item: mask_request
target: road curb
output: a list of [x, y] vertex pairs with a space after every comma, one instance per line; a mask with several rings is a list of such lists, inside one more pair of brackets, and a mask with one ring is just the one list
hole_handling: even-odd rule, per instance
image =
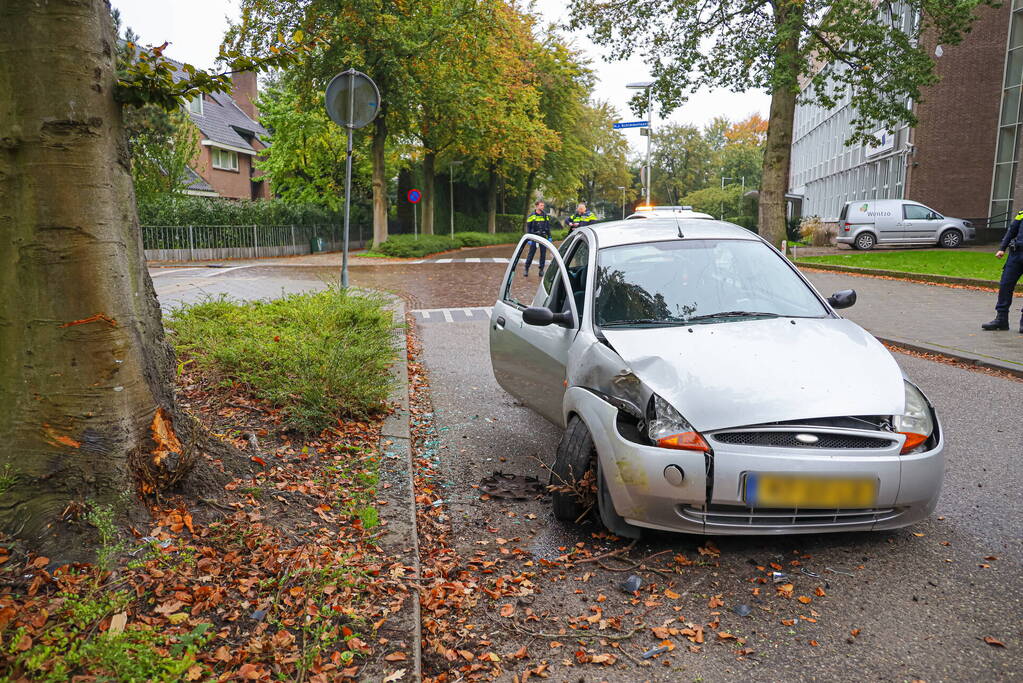
[[[891, 278], [910, 281], [926, 284], [942, 284], [974, 287], [994, 291], [998, 290], [998, 282], [989, 280], [914, 273], [848, 266], [801, 261], [797, 259], [795, 263], [799, 268], [803, 268], [855, 274], [869, 276]], [[1023, 293], [1023, 283], [1015, 288], [1017, 293]]]
[[978, 367], [1006, 373], [1023, 379], [1023, 365], [983, 356], [945, 347], [906, 340], [901, 338], [873, 334], [880, 341], [913, 352], [937, 355]]
[[405, 320], [407, 307], [402, 299], [390, 294], [384, 294], [391, 302], [390, 307], [393, 312], [395, 327], [393, 335], [397, 358], [391, 370], [395, 384], [387, 401], [396, 408], [385, 420], [381, 429], [379, 449], [381, 456], [381, 480], [389, 484], [388, 489], [377, 492], [391, 503], [381, 511], [381, 518], [387, 521], [387, 532], [380, 539], [381, 546], [385, 547], [391, 557], [413, 567], [412, 582], [416, 585], [410, 593], [410, 622], [407, 626], [411, 643], [411, 663], [414, 682], [422, 680], [421, 662], [422, 658], [421, 610], [418, 583], [422, 576], [418, 539], [412, 460], [409, 399], [408, 353]]

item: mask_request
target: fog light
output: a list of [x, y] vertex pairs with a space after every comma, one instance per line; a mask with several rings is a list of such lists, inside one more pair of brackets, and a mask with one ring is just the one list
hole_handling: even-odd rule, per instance
[[663, 474], [668, 483], [674, 486], [681, 486], [684, 480], [684, 472], [678, 465], [669, 465], [664, 470]]

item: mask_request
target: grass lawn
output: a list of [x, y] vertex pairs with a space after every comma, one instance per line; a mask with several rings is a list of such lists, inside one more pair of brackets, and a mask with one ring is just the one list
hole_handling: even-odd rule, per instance
[[798, 258], [797, 262], [810, 265], [816, 263], [848, 266], [904, 272], [999, 281], [1004, 260], [997, 260], [992, 253], [941, 249], [943, 250], [905, 250], [882, 252], [869, 252]]

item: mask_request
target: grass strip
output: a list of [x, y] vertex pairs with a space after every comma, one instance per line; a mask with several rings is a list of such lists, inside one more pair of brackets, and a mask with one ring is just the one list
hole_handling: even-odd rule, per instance
[[904, 250], [871, 253], [856, 253], [797, 258], [798, 263], [839, 265], [901, 272], [987, 280], [997, 282], [1000, 278], [1003, 261], [997, 259], [990, 253], [982, 252], [947, 250]]
[[388, 368], [396, 359], [392, 339], [393, 319], [383, 299], [333, 288], [317, 293], [295, 294], [271, 301], [235, 302], [221, 296], [173, 310], [167, 323], [173, 345], [183, 363], [194, 362], [200, 368], [211, 371], [218, 381], [246, 385], [253, 394], [279, 408], [288, 426], [303, 432], [318, 432], [344, 417], [361, 419], [383, 412], [392, 381]]

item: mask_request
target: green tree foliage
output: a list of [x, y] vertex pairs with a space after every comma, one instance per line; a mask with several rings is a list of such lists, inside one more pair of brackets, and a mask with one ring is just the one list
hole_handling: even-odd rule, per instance
[[707, 186], [712, 170], [713, 155], [710, 146], [699, 129], [691, 125], [679, 124], [669, 124], [662, 127], [656, 132], [652, 157], [653, 172], [653, 192], [661, 201], [677, 205], [682, 197], [696, 190]]
[[[271, 132], [272, 143], [257, 162], [257, 167], [267, 175], [274, 192], [287, 202], [299, 204], [318, 204], [333, 210], [340, 210], [344, 200], [346, 135], [343, 129], [330, 121], [320, 100], [307, 97], [307, 92], [292, 74], [274, 80], [265, 87], [257, 102], [260, 113], [260, 122]], [[353, 170], [353, 194], [366, 195], [370, 187], [370, 171], [367, 154], [358, 154]]]
[[127, 113], [125, 117], [131, 160], [132, 177], [138, 204], [142, 204], [164, 195], [181, 195], [191, 182], [188, 171], [198, 155], [199, 132], [187, 116], [179, 110], [169, 113], [150, 105]]
[[[724, 87], [738, 92], [763, 87], [773, 93], [764, 161], [760, 209], [761, 233], [777, 243], [785, 236], [784, 195], [787, 187], [795, 106], [802, 79], [811, 81], [803, 96], [826, 107], [834, 106], [838, 93], [850, 90], [854, 109], [853, 134], [847, 142], [866, 141], [879, 126], [893, 129], [902, 122], [916, 123], [907, 101], [919, 101], [922, 88], [937, 80], [925, 35], [941, 44], [956, 44], [965, 37], [978, 6], [996, 4], [994, 0], [904, 0], [900, 3], [857, 0], [625, 0], [621, 2], [571, 0], [572, 25], [589, 27], [596, 43], [609, 47], [612, 57], [625, 58], [635, 53], [644, 54], [657, 81], [654, 92], [664, 108], [673, 109], [700, 87]], [[894, 17], [899, 4], [920, 12], [921, 20], [907, 32]], [[837, 67], [823, 71], [819, 65], [833, 63]]]
[[617, 207], [621, 194], [619, 187], [627, 187], [627, 198], [632, 198], [631, 184], [632, 180], [627, 162], [628, 144], [623, 133], [613, 129], [613, 124], [620, 119], [617, 111], [607, 101], [585, 106], [576, 126], [576, 135], [587, 150], [589, 156], [582, 165], [580, 198], [593, 208], [600, 200]]

